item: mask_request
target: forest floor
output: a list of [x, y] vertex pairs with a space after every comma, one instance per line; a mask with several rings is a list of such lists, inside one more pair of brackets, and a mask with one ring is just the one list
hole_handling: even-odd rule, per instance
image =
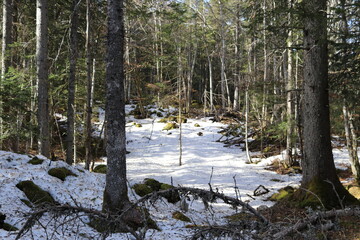
[[[210, 186], [214, 190], [248, 203], [254, 208], [263, 208], [262, 213], [272, 222], [296, 223], [299, 218], [306, 216], [307, 210], [296, 209], [269, 201], [269, 197], [280, 189], [287, 186], [298, 187], [302, 175], [295, 173], [280, 174], [279, 168], [274, 167], [270, 170], [269, 166], [283, 158], [282, 154], [263, 159], [255, 159], [257, 164], [248, 164], [245, 152], [238, 147], [226, 147], [217, 141], [222, 135], [218, 132], [227, 126], [225, 124], [211, 121], [207, 118], [193, 118], [182, 124], [182, 148], [181, 167], [179, 163], [180, 150], [179, 139], [180, 129], [163, 130], [166, 123], [159, 122], [158, 109], [148, 109], [154, 111], [153, 118], [137, 119], [129, 115], [127, 119], [127, 150], [131, 153], [127, 154], [127, 170], [129, 186], [129, 195], [132, 201], [140, 198], [131, 187], [147, 178], [153, 178], [160, 182], [176, 186], [191, 187], [209, 190]], [[36, 156], [45, 162], [35, 165], [27, 163], [35, 156], [0, 151], [0, 212], [6, 215], [5, 222], [19, 229], [25, 224], [25, 214], [33, 210], [23, 202], [28, 197], [15, 186], [21, 181], [30, 180], [53, 196], [56, 202], [63, 204], [69, 204], [96, 210], [101, 210], [106, 175], [83, 170], [83, 164], [79, 163], [75, 166], [69, 166], [62, 161], [51, 161], [41, 156]], [[211, 207], [206, 209], [202, 201], [189, 196], [185, 199], [190, 209], [183, 213], [190, 218], [190, 222], [184, 222], [173, 218], [173, 213], [181, 209], [180, 203], [171, 204], [164, 200], [145, 205], [161, 230], [148, 230], [145, 238], [155, 240], [166, 239], [177, 240], [191, 238], [195, 230], [190, 226], [215, 226], [228, 223], [228, 216], [238, 213], [235, 209], [223, 202], [211, 203]], [[56, 218], [46, 213], [21, 239], [101, 239], [102, 235], [87, 225], [88, 218], [84, 216], [71, 219], [67, 216]], [[339, 227], [334, 231], [326, 232], [328, 239], [360, 239], [359, 218], [355, 217], [340, 218]], [[333, 148], [337, 168], [343, 172], [342, 180], [344, 184], [349, 184], [353, 180], [348, 173], [349, 165], [346, 148]], [[63, 181], [48, 174], [48, 170], [55, 167], [65, 167], [77, 176], [69, 176]], [[113, 233], [105, 239], [133, 239], [133, 235], [126, 233]], [[15, 239], [18, 231], [10, 232], [0, 229], [0, 239]], [[98, 135], [104, 118], [103, 112], [100, 112], [94, 135]], [[261, 185], [270, 192], [254, 197], [254, 192]], [[128, 115], [133, 108], [127, 105], [126, 110]], [[105, 158], [95, 164], [107, 164]], [[323, 234], [319, 232], [319, 239], [325, 239]], [[172, 109], [162, 112], [164, 115]]]

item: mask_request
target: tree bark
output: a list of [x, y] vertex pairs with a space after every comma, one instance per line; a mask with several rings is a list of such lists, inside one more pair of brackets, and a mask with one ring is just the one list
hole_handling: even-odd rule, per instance
[[74, 135], [75, 115], [74, 117], [75, 109], [75, 89], [76, 73], [77, 51], [77, 39], [78, 17], [78, 11], [77, 0], [73, 0], [72, 3], [72, 9], [71, 7], [72, 13], [71, 19], [70, 36], [70, 55], [69, 60], [70, 64], [69, 69], [68, 102], [67, 111], [68, 109], [67, 119], [68, 117], [67, 126], [67, 139], [66, 158], [66, 162], [71, 166], [74, 162]]
[[86, 58], [87, 85], [87, 89], [86, 112], [86, 118], [85, 141], [85, 169], [89, 170], [92, 156], [91, 155], [91, 140], [92, 128], [91, 124], [92, 110], [92, 87], [93, 89], [91, 71], [92, 71], [91, 50], [90, 51], [91, 43], [91, 35], [90, 28], [91, 20], [90, 15], [91, 17], [90, 10], [90, 0], [86, 0], [86, 40], [85, 44]]
[[304, 3], [305, 16], [304, 23], [304, 45], [305, 49], [304, 68], [304, 100], [303, 104], [304, 130], [304, 157], [302, 162], [303, 174], [301, 188], [309, 190], [312, 194], [302, 191], [307, 199], [314, 198], [313, 193], [317, 196], [325, 207], [329, 208], [341, 206], [345, 203], [349, 204], [357, 201], [345, 189], [340, 182], [337, 176], [332, 153], [330, 134], [329, 101], [328, 96], [328, 63], [327, 40], [327, 15], [326, 17], [327, 4], [327, 0], [306, 0]]
[[108, 32], [107, 53], [106, 82], [107, 92], [106, 90], [107, 140], [106, 148], [107, 156], [107, 165], [106, 184], [104, 194], [103, 210], [115, 213], [121, 212], [129, 203], [126, 175], [126, 158], [125, 125], [125, 108], [124, 85], [124, 61], [123, 57], [124, 49], [124, 34], [123, 11], [123, 0], [108, 0]]
[[49, 94], [48, 65], [48, 4], [47, 0], [37, 0], [36, 21], [36, 50], [37, 70], [38, 92], [38, 111], [37, 115], [39, 128], [38, 145], [39, 153], [47, 157], [50, 157], [50, 139], [49, 118], [50, 120], [49, 111]]

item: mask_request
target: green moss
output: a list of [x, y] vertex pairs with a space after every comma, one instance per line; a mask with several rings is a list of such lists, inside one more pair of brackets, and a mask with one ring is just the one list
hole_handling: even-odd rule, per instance
[[167, 123], [168, 121], [168, 119], [167, 118], [163, 118], [159, 120], [158, 123]]
[[63, 181], [65, 181], [66, 177], [69, 176], [73, 176], [77, 177], [78, 176], [66, 168], [64, 167], [60, 167], [62, 168], [53, 168], [48, 171], [48, 174], [59, 179]]
[[290, 186], [286, 186], [288, 187], [283, 188], [278, 191], [278, 193], [273, 194], [269, 199], [273, 201], [278, 201], [283, 199], [287, 197], [289, 197], [289, 195], [294, 193], [294, 189]]
[[47, 204], [56, 204], [56, 203], [52, 196], [47, 192], [42, 189], [31, 181], [22, 181], [15, 186], [22, 191], [23, 191], [26, 196], [30, 201], [32, 203], [36, 205]]
[[97, 165], [93, 170], [93, 172], [98, 173], [106, 174], [107, 172], [107, 166], [103, 164], [99, 164], [101, 165]]
[[28, 163], [34, 165], [38, 165], [42, 164], [44, 160], [40, 159], [39, 158], [35, 156], [36, 157], [33, 157], [30, 161], [29, 159]]
[[[172, 191], [164, 195], [164, 198], [170, 203], [176, 203], [180, 201], [180, 197], [178, 192], [176, 191]], [[161, 190], [167, 190], [173, 188], [174, 188], [174, 186], [164, 183], [162, 183], [160, 189]]]
[[171, 122], [167, 123], [164, 127], [163, 130], [168, 130], [166, 131], [170, 130], [175, 129], [180, 127], [175, 123]]
[[145, 184], [150, 187], [153, 191], [159, 191], [161, 187], [162, 184], [158, 181], [154, 179], [150, 178], [145, 178], [144, 180], [144, 184]]
[[22, 202], [30, 208], [34, 207], [33, 206], [33, 205], [29, 200], [25, 199], [20, 199]]
[[196, 123], [195, 122], [194, 127], [200, 127], [200, 124]]
[[7, 223], [3, 223], [1, 228], [5, 230], [6, 231], [18, 231], [19, 229], [14, 226], [11, 225]]
[[335, 192], [333, 185], [325, 181], [320, 180], [317, 178], [315, 178], [306, 185], [308, 186], [302, 187], [306, 190], [299, 189], [294, 193], [292, 201], [295, 200], [297, 206], [302, 207], [310, 207], [315, 208], [320, 207], [324, 207], [327, 209], [340, 208], [341, 206], [339, 198], [341, 199], [342, 205], [347, 206], [356, 205], [360, 205], [360, 202], [345, 189], [342, 185], [338, 186], [335, 186]]
[[132, 187], [137, 195], [141, 196], [141, 197], [153, 192], [153, 189], [148, 186], [149, 185], [143, 184], [134, 184]]
[[143, 126], [142, 125], [141, 123], [134, 123], [134, 126], [139, 128]]
[[175, 219], [185, 222], [191, 222], [190, 218], [188, 217], [184, 214], [178, 211], [174, 212], [173, 211], [172, 217]]

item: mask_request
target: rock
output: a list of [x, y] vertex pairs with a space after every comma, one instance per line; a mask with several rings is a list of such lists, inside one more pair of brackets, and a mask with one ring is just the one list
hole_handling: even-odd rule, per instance
[[200, 124], [196, 123], [195, 122], [194, 127], [200, 127]]
[[144, 180], [144, 184], [145, 184], [150, 187], [153, 191], [159, 191], [161, 187], [162, 184], [158, 181], [154, 179], [150, 178], [145, 178]]
[[153, 189], [147, 185], [145, 184], [134, 184], [132, 187], [137, 195], [141, 196], [142, 197], [148, 194], [153, 192]]
[[278, 193], [274, 193], [269, 199], [269, 200], [274, 201], [278, 201], [286, 197], [290, 194], [292, 194], [294, 192], [294, 188], [290, 186], [287, 186], [283, 188], [278, 191]]
[[170, 130], [179, 128], [179, 127], [176, 123], [170, 122], [168, 123], [164, 126], [163, 130], [168, 130], [166, 131]]
[[68, 176], [73, 176], [77, 177], [78, 176], [66, 168], [64, 167], [60, 167], [62, 168], [53, 168], [48, 171], [48, 174], [59, 179], [63, 181], [65, 181], [65, 178]]
[[[178, 192], [177, 191], [173, 191], [171, 192], [170, 192], [164, 195], [164, 198], [170, 203], [174, 203], [172, 204], [179, 202], [181, 200]], [[161, 186], [160, 190], [167, 190], [173, 188], [174, 188], [174, 186], [164, 183], [162, 183]]]
[[32, 203], [36, 205], [49, 204], [57, 204], [51, 195], [47, 192], [42, 189], [41, 188], [31, 181], [22, 181], [17, 184], [16, 187], [22, 191], [23, 191], [26, 196], [30, 201]]
[[38, 165], [42, 164], [44, 160], [40, 159], [39, 158], [35, 156], [36, 157], [33, 157], [30, 161], [29, 159], [28, 163], [34, 165]]
[[101, 165], [97, 165], [93, 170], [93, 172], [98, 173], [106, 174], [107, 170], [107, 166], [103, 164], [99, 164]]

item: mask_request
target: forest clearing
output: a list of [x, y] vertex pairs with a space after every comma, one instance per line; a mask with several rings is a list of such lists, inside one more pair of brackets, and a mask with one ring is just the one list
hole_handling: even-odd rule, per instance
[[[141, 119], [135, 119], [133, 115], [128, 115], [126, 127], [127, 131], [127, 162], [129, 193], [130, 199], [134, 202], [141, 197], [130, 187], [150, 178], [160, 182], [177, 186], [209, 190], [209, 183], [215, 191], [248, 203], [255, 209], [269, 209], [275, 202], [268, 199], [282, 188], [290, 186], [298, 189], [302, 174], [296, 173], [279, 174], [268, 169], [272, 163], [280, 160], [284, 157], [284, 153], [264, 159], [253, 159], [256, 163], [248, 164], [246, 152], [237, 147], [224, 147], [218, 140], [223, 136], [220, 132], [228, 125], [209, 120], [209, 118], [187, 119], [186, 123], [182, 123], [182, 155], [182, 166], [179, 166], [179, 129], [163, 130], [166, 124], [154, 113], [153, 118]], [[23, 155], [0, 151], [0, 177], [1, 181], [0, 192], [1, 212], [7, 216], [5, 222], [19, 229], [23, 227], [26, 220], [25, 216], [36, 209], [32, 210], [32, 203], [25, 204], [28, 197], [17, 186], [18, 182], [31, 180], [42, 189], [51, 194], [55, 201], [61, 205], [69, 204], [75, 206], [101, 211], [103, 200], [103, 190], [105, 186], [105, 174], [85, 171], [82, 164], [77, 164], [72, 167], [61, 161], [52, 161], [41, 156]], [[181, 207], [180, 201], [175, 203], [169, 203], [164, 197], [153, 205], [148, 202], [144, 205], [149, 210], [151, 218], [155, 221], [161, 230], [148, 230], [145, 239], [190, 239], [197, 230], [194, 226], [218, 226], [237, 222], [230, 222], [231, 216], [247, 212], [243, 207], [235, 209], [220, 200], [213, 203], [206, 209], [202, 199], [195, 200], [190, 194], [185, 198], [189, 208], [185, 212]], [[48, 212], [41, 219], [39, 223], [35, 222], [32, 228], [20, 239], [101, 239], [102, 235], [87, 225], [89, 217], [73, 215], [53, 216]], [[349, 171], [350, 165], [346, 149], [342, 147], [333, 149], [336, 166], [341, 170]], [[69, 176], [62, 180], [48, 174], [50, 169], [63, 167], [68, 169], [76, 176]], [[299, 216], [292, 211], [284, 213], [280, 218], [290, 225]], [[0, 228], [0, 239], [15, 239], [18, 231], [6, 231]], [[105, 239], [131, 239], [132, 235], [128, 233], [113, 233]], [[191, 222], [174, 219], [172, 214], [177, 211], [183, 212]], [[102, 110], [93, 135], [99, 135], [104, 118]], [[264, 194], [255, 195], [255, 190], [262, 186], [269, 191]], [[342, 237], [344, 230], [340, 227], [336, 232], [340, 239], [345, 239], [346, 234]], [[350, 175], [343, 179], [344, 185], [354, 182]], [[44, 160], [41, 164], [28, 162], [34, 159]], [[127, 115], [135, 106], [126, 105]], [[106, 164], [106, 158], [102, 158], [96, 165]], [[354, 238], [359, 237], [359, 233], [355, 233]], [[243, 234], [248, 237], [252, 234]], [[159, 111], [152, 108], [155, 112]], [[199, 132], [203, 133], [200, 137]]]
[[0, 102], [0, 238], [8, 239], [235, 239], [359, 239], [360, 191], [359, 131], [360, 120], [360, 2], [356, 0], [74, 0], [67, 1], [47, 0], [27, 1], [2, 0]]

